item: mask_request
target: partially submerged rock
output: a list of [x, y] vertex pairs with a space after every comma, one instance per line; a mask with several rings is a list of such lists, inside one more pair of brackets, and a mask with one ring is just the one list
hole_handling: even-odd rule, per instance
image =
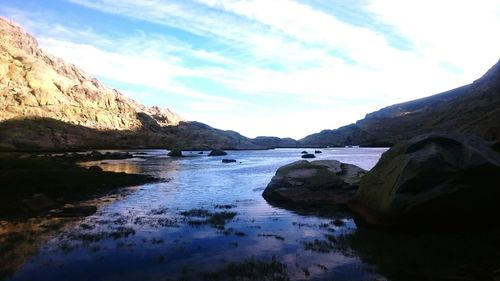
[[310, 162], [305, 160], [300, 160], [279, 168], [274, 176], [262, 194], [265, 199], [273, 202], [290, 203], [294, 203], [306, 205], [329, 204], [336, 204], [345, 203], [356, 191], [361, 178], [366, 172], [366, 171], [354, 165], [342, 163], [335, 160], [319, 160]]
[[210, 156], [224, 156], [228, 154], [224, 151], [219, 149], [214, 149], [207, 155]]
[[91, 166], [88, 168], [88, 170], [97, 172], [101, 172], [104, 170], [100, 167], [95, 165]]
[[315, 150], [314, 154], [315, 152], [315, 154], [319, 154], [323, 152], [320, 150]]
[[167, 155], [171, 157], [183, 157], [182, 151], [179, 149], [174, 149], [170, 151]]
[[307, 154], [304, 154], [300, 157], [303, 158], [308, 159], [312, 158], [316, 158], [317, 157], [313, 154], [305, 153]]
[[234, 159], [222, 159], [222, 163], [233, 163], [238, 162]]
[[398, 144], [386, 152], [374, 168], [362, 179], [358, 193], [348, 205], [356, 217], [365, 223], [382, 226], [406, 226], [415, 227], [428, 225], [437, 226], [466, 226], [472, 223], [488, 221], [488, 225], [496, 219], [500, 209], [500, 155], [493, 150], [482, 140], [473, 136], [451, 133], [433, 133], [419, 136]]

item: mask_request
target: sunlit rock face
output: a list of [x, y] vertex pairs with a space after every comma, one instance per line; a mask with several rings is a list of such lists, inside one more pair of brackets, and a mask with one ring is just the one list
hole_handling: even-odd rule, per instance
[[0, 150], [57, 150], [101, 148], [177, 148], [210, 149], [214, 147], [229, 149], [258, 149], [280, 147], [292, 147], [296, 145], [295, 140], [265, 137], [249, 139], [233, 131], [218, 130], [202, 123], [185, 121], [177, 114], [169, 109], [154, 106], [148, 108], [125, 96], [116, 90], [108, 88], [75, 66], [46, 53], [39, 48], [37, 41], [20, 27], [7, 20], [0, 18]]
[[279, 203], [289, 203], [303, 205], [314, 205], [318, 206], [322, 204], [335, 205], [339, 205], [343, 204], [356, 192], [361, 178], [365, 175], [366, 171], [354, 165], [344, 163], [334, 160], [320, 160], [312, 161], [300, 160], [281, 167], [277, 170], [275, 175], [262, 194], [264, 198], [270, 202]]
[[74, 65], [67, 63], [60, 59], [47, 54], [39, 48], [36, 40], [29, 34], [14, 24], [0, 17], [0, 121], [16, 118], [34, 117], [51, 118], [73, 124], [101, 130], [137, 130], [142, 124], [137, 114], [143, 113], [150, 117], [161, 126], [177, 125], [182, 120], [177, 114], [169, 110], [156, 107], [148, 108], [126, 97], [116, 90], [105, 87], [96, 79], [91, 77]]

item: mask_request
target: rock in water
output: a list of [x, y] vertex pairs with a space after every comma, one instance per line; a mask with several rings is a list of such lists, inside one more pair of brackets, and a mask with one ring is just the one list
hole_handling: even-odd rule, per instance
[[178, 149], [174, 149], [170, 151], [167, 155], [171, 157], [183, 157], [182, 152], [182, 151]]
[[224, 156], [228, 154], [224, 151], [219, 149], [214, 149], [207, 155], [210, 156]]
[[104, 170], [100, 167], [95, 165], [94, 166], [90, 166], [88, 169], [88, 170], [96, 172], [101, 172]]
[[222, 159], [222, 163], [233, 163], [238, 162], [234, 159]]
[[279, 168], [274, 176], [262, 194], [265, 199], [271, 202], [294, 203], [306, 205], [329, 204], [336, 204], [345, 203], [356, 191], [361, 178], [366, 172], [366, 171], [354, 165], [342, 163], [335, 160], [319, 160], [310, 162], [305, 160], [300, 160]]
[[323, 152], [320, 150], [315, 150], [315, 154], [319, 154]]
[[473, 136], [451, 133], [432, 133], [419, 136], [405, 142], [400, 143], [386, 152], [374, 168], [362, 179], [358, 193], [349, 204], [350, 208], [361, 221], [372, 225], [416, 227], [424, 226], [441, 227], [467, 225], [477, 222], [486, 222], [490, 224], [495, 221], [500, 210], [500, 155], [489, 147], [483, 140]]
[[308, 154], [304, 154], [300, 157], [303, 158], [307, 158], [305, 159], [311, 158], [315, 158], [317, 157], [313, 154], [306, 153]]

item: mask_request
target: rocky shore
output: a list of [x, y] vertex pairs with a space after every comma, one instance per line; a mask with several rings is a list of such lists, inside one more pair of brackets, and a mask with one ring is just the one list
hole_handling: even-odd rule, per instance
[[84, 216], [95, 212], [95, 207], [78, 205], [79, 201], [94, 197], [99, 194], [108, 192], [122, 187], [139, 185], [159, 180], [146, 175], [106, 172], [96, 166], [88, 168], [81, 167], [75, 164], [75, 160], [84, 161], [124, 158], [131, 155], [115, 153], [105, 154], [93, 152], [88, 154], [49, 156], [18, 154], [0, 154], [0, 187], [0, 217], [31, 217], [51, 213], [57, 216]]
[[418, 136], [407, 141], [399, 143], [383, 154], [378, 163], [371, 171], [367, 172], [358, 167], [333, 160], [329, 161], [298, 161], [279, 168], [263, 193], [263, 197], [270, 202], [283, 203], [291, 203], [299, 205], [346, 205], [360, 224], [382, 227], [442, 229], [449, 228], [463, 228], [486, 223], [490, 225], [500, 210], [500, 154], [493, 149], [496, 147], [473, 135], [453, 133], [431, 133]]

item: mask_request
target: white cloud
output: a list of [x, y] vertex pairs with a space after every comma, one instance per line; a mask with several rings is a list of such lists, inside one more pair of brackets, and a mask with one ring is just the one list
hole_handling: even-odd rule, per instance
[[381, 0], [373, 0], [366, 8], [381, 20], [394, 27], [402, 34], [411, 40], [415, 47], [417, 54], [425, 59], [454, 66], [463, 73], [463, 77], [468, 80], [474, 79], [483, 73], [494, 63], [499, 59], [500, 37], [496, 35], [500, 29], [500, 2], [495, 0], [464, 0], [460, 1], [448, 0], [433, 1], [429, 0], [413, 1]]
[[[153, 0], [138, 1], [126, 0], [68, 0], [73, 3], [110, 14], [115, 14], [155, 25], [155, 33], [138, 28], [115, 34], [100, 34], [86, 22], [82, 25], [48, 22], [44, 16], [13, 10], [6, 12], [35, 32], [44, 48], [80, 66], [94, 75], [138, 87], [155, 88], [164, 94], [154, 93], [163, 102], [167, 95], [186, 118], [205, 122], [216, 127], [235, 130], [249, 136], [264, 135], [292, 136], [298, 138], [310, 133], [351, 123], [380, 107], [437, 93], [471, 82], [478, 77], [497, 61], [500, 48], [500, 37], [495, 36], [500, 28], [500, 3], [494, 0], [434, 1], [427, 0], [413, 1], [370, 0], [360, 12], [371, 14], [371, 21], [384, 23], [413, 44], [413, 49], [400, 50], [388, 42], [388, 35], [374, 28], [355, 26], [340, 20], [326, 10], [320, 10], [307, 1], [275, 0], [220, 1], [214, 0], [169, 1]], [[189, 40], [176, 33], [161, 33], [165, 27], [193, 35], [197, 40]], [[200, 86], [199, 79], [211, 84], [213, 88]], [[144, 90], [138, 90], [137, 97], [144, 96]]]

